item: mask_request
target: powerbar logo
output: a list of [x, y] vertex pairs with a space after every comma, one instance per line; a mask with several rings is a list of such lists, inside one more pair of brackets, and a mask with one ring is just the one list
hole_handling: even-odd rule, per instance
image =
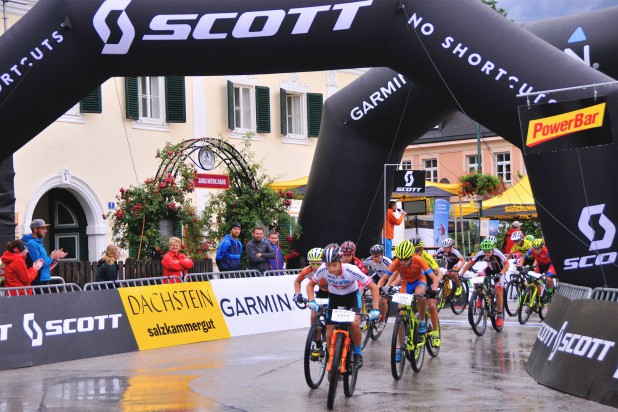
[[23, 329], [32, 341], [32, 347], [43, 345], [43, 336], [54, 336], [68, 334], [86, 333], [96, 331], [101, 331], [111, 326], [111, 329], [117, 329], [119, 324], [119, 319], [123, 314], [116, 314], [87, 317], [52, 320], [45, 322], [45, 329], [44, 331], [34, 318], [34, 313], [25, 313], [23, 319]]
[[[307, 34], [311, 28], [316, 18], [320, 14], [336, 11], [340, 14], [331, 30], [349, 30], [360, 8], [370, 6], [374, 0], [357, 1], [357, 2], [320, 5], [282, 10], [283, 9], [243, 12], [211, 13], [200, 15], [196, 13], [178, 14], [162, 14], [154, 16], [151, 20], [149, 26], [151, 33], [143, 35], [142, 40], [149, 41], [174, 40], [188, 40], [190, 36], [196, 40], [217, 40], [226, 39], [230, 33], [234, 38], [247, 38], [270, 37], [277, 34], [287, 16], [298, 16], [290, 34], [294, 35]], [[125, 11], [132, 0], [107, 0], [93, 16], [93, 25], [104, 44], [101, 54], [127, 54], [135, 37], [135, 29]], [[107, 23], [107, 19], [112, 11], [121, 11], [117, 24], [122, 33], [117, 43], [108, 43], [111, 36], [111, 30]], [[231, 20], [235, 22], [231, 33], [220, 31], [214, 31], [215, 24], [225, 20]]]
[[603, 361], [611, 348], [615, 347], [615, 342], [588, 336], [572, 333], [565, 333], [569, 321], [565, 321], [559, 331], [557, 331], [546, 324], [543, 324], [537, 336], [537, 340], [539, 340], [548, 347], [552, 348], [547, 360], [552, 361], [558, 351], [581, 357]]
[[604, 116], [606, 103], [602, 103], [596, 105], [562, 114], [545, 118], [532, 120], [529, 123], [526, 145], [528, 147], [532, 147], [559, 137], [594, 128], [602, 127]]

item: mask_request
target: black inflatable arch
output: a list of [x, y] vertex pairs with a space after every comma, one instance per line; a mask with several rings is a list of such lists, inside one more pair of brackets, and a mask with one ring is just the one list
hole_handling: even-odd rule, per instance
[[[3, 135], [1, 156], [4, 160], [73, 105], [89, 91], [110, 77], [130, 75], [211, 75], [300, 71], [361, 67], [391, 67], [394, 71], [376, 68], [328, 101], [301, 219], [306, 231], [300, 249], [357, 235], [362, 249], [379, 236], [383, 207], [374, 194], [380, 183], [383, 163], [400, 161], [404, 147], [456, 108], [519, 147], [521, 143], [517, 106], [523, 103], [516, 93], [610, 82], [612, 78], [571, 57], [475, 0], [408, 1], [394, 0], [331, 1], [305, 0], [225, 0], [175, 0], [42, 0], [0, 39], [0, 123]], [[526, 165], [539, 203], [540, 215], [554, 259], [560, 268], [575, 261], [583, 263], [565, 275], [570, 283], [618, 285], [614, 236], [618, 213], [615, 194], [603, 184], [617, 176], [616, 147], [609, 145], [526, 157]], [[607, 45], [600, 70], [614, 66], [611, 33], [617, 10], [610, 13], [588, 14], [588, 21]], [[559, 44], [574, 22], [566, 19], [536, 29], [540, 36]], [[534, 103], [591, 97], [590, 90], [575, 89], [556, 96], [539, 95]], [[615, 123], [615, 90], [601, 87], [598, 92], [607, 97], [610, 121]], [[362, 116], [352, 111], [369, 98], [374, 107]], [[12, 183], [4, 184], [0, 200], [11, 204]], [[396, 85], [388, 96], [371, 100], [390, 81]], [[593, 249], [594, 239], [603, 236], [605, 250]], [[6, 207], [0, 207], [3, 229], [7, 229]], [[580, 225], [585, 211], [594, 218]], [[243, 56], [242, 65], [238, 65], [234, 56]]]

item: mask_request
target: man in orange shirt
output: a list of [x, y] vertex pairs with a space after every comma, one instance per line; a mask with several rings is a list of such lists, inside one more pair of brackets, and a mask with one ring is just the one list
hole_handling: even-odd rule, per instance
[[399, 218], [395, 217], [396, 203], [395, 201], [390, 201], [386, 212], [384, 230], [384, 236], [385, 256], [390, 259], [392, 256], [392, 241], [394, 237], [394, 226], [399, 225], [403, 222], [406, 212], [401, 210], [401, 214]]

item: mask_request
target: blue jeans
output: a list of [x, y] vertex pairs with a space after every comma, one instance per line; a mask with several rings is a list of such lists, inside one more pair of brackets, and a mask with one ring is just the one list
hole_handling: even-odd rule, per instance
[[389, 260], [392, 256], [392, 239], [385, 238], [384, 240], [385, 246], [385, 256], [389, 258]]

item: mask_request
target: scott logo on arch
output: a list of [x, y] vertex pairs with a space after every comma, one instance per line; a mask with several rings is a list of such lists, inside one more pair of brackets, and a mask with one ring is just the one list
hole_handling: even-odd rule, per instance
[[[590, 243], [589, 251], [597, 253], [586, 256], [565, 259], [564, 264], [564, 270], [572, 270], [582, 268], [587, 268], [609, 264], [613, 264], [616, 260], [618, 253], [615, 251], [600, 253], [598, 251], [609, 249], [612, 245], [616, 234], [616, 228], [614, 224], [603, 212], [605, 208], [605, 204], [583, 207], [578, 223], [578, 228]], [[598, 216], [598, 224], [604, 231], [602, 235], [596, 232], [590, 223], [593, 216]]]
[[[175, 40], [188, 40], [190, 36], [196, 40], [215, 40], [226, 39], [230, 34], [234, 39], [246, 38], [269, 37], [276, 35], [279, 31], [285, 19], [289, 16], [296, 20], [289, 34], [296, 35], [308, 33], [316, 19], [325, 13], [339, 13], [332, 31], [349, 30], [360, 8], [370, 6], [374, 0], [365, 0], [356, 2], [319, 5], [308, 7], [292, 8], [288, 10], [283, 9], [250, 11], [242, 13], [235, 12], [198, 14], [199, 13], [167, 14], [160, 14], [153, 17], [148, 26], [151, 32], [143, 35], [141, 40], [148, 41]], [[93, 18], [93, 24], [96, 31], [104, 43], [101, 54], [127, 54], [135, 37], [135, 29], [125, 11], [131, 0], [108, 0], [98, 9]], [[108, 44], [112, 31], [105, 21], [112, 11], [122, 11], [118, 20], [118, 26], [123, 33], [117, 44]], [[229, 19], [234, 22], [233, 28], [230, 33], [223, 31], [214, 31], [215, 23]], [[258, 20], [260, 24], [253, 24]]]

